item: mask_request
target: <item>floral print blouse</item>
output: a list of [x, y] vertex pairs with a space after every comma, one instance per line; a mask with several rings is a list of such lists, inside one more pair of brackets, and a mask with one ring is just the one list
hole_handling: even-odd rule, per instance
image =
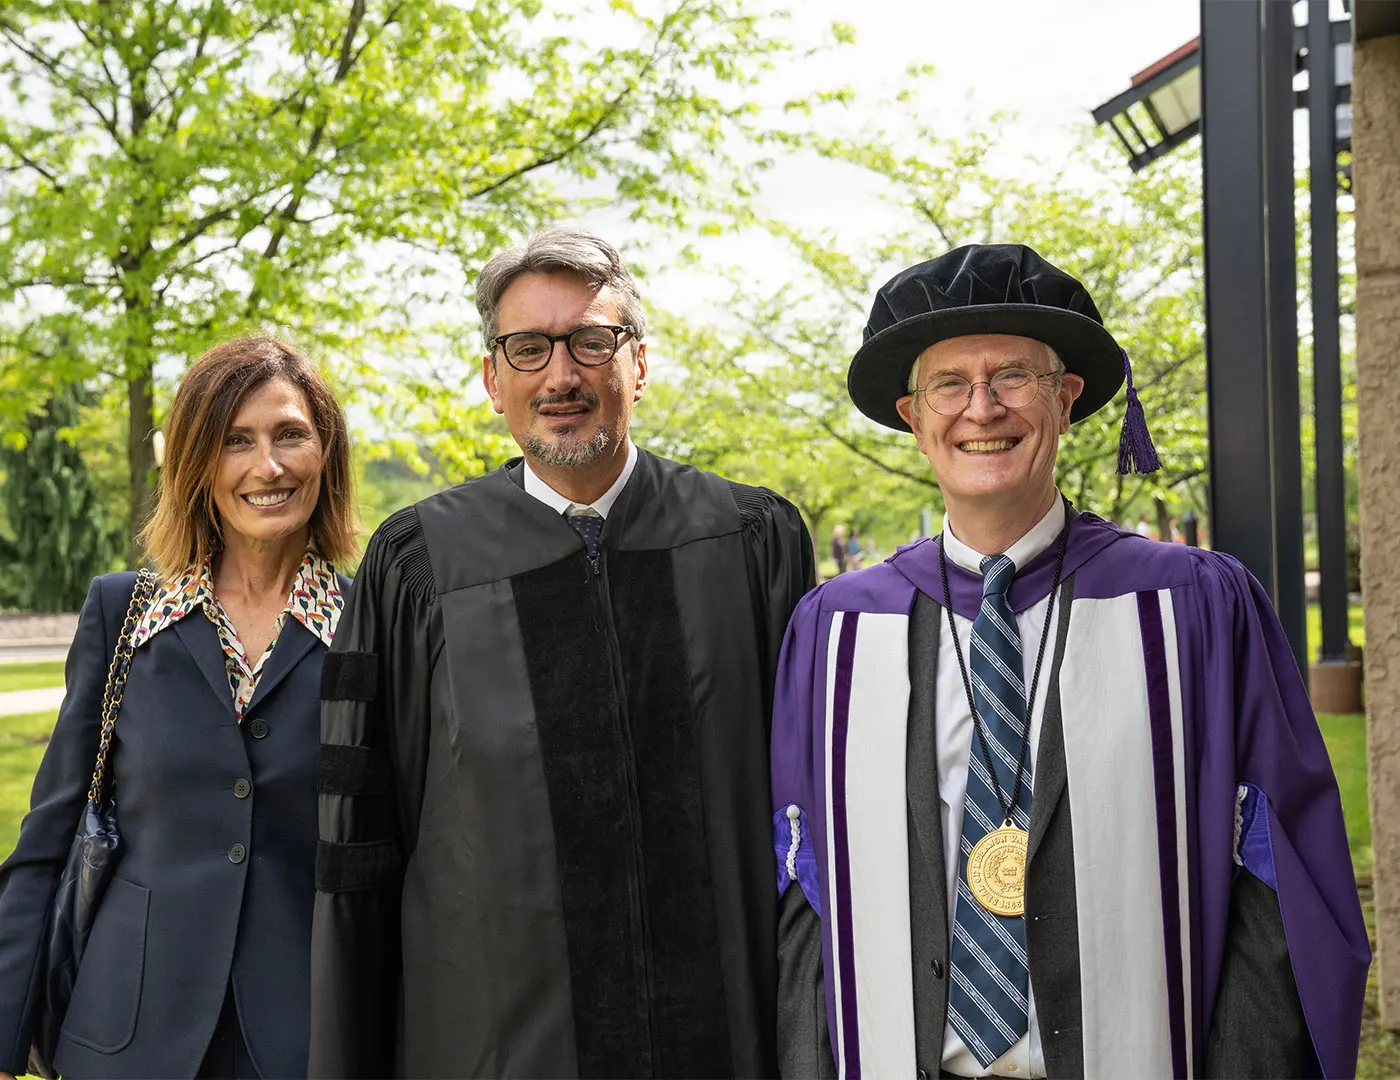
[[152, 600], [132, 636], [133, 649], [140, 647], [155, 635], [195, 611], [200, 609], [214, 626], [225, 655], [230, 688], [237, 720], [241, 723], [245, 707], [253, 697], [264, 665], [273, 651], [289, 614], [329, 647], [345, 602], [332, 566], [313, 551], [308, 551], [300, 564], [287, 604], [276, 620], [273, 635], [262, 655], [253, 662], [245, 651], [232, 622], [214, 593], [209, 560], [189, 568], [164, 584]]

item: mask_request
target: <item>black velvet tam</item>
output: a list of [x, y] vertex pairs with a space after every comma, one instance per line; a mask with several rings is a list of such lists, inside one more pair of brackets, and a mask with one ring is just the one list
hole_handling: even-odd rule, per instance
[[864, 343], [852, 360], [848, 373], [848, 391], [855, 405], [869, 418], [894, 429], [910, 430], [896, 410], [895, 401], [908, 394], [908, 374], [919, 355], [931, 345], [954, 337], [982, 334], [1016, 335], [1043, 341], [1055, 349], [1069, 371], [1085, 379], [1085, 389], [1074, 405], [1070, 418], [1076, 422], [1098, 410], [1115, 396], [1125, 379], [1124, 356], [1083, 285], [1025, 245], [968, 245], [902, 271], [879, 289], [864, 331]]

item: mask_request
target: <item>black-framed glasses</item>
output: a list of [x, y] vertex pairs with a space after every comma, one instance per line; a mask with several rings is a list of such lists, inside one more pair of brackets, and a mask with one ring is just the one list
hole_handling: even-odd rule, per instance
[[1061, 373], [1057, 371], [1041, 374], [1020, 368], [1010, 367], [996, 372], [990, 379], [973, 381], [957, 374], [945, 373], [936, 376], [926, 385], [916, 389], [913, 393], [922, 395], [934, 412], [947, 416], [959, 415], [969, 406], [976, 386], [986, 385], [995, 400], [1003, 406], [1017, 408], [1029, 405], [1039, 393], [1040, 379], [1057, 378]]
[[543, 369], [549, 364], [555, 342], [564, 341], [570, 354], [576, 362], [584, 366], [594, 367], [606, 365], [615, 357], [622, 342], [636, 333], [634, 326], [585, 325], [562, 334], [552, 335], [537, 331], [521, 331], [498, 336], [492, 340], [492, 348], [499, 346], [511, 367], [523, 372], [531, 372]]

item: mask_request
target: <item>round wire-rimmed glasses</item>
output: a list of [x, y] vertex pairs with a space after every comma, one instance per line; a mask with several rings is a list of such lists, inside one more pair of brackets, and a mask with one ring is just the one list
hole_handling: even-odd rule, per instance
[[993, 374], [990, 379], [973, 381], [952, 373], [939, 374], [924, 386], [916, 388], [913, 392], [916, 396], [922, 394], [931, 409], [938, 414], [948, 416], [958, 415], [969, 407], [976, 385], [986, 385], [997, 403], [1010, 408], [1019, 408], [1030, 404], [1039, 393], [1040, 379], [1057, 378], [1061, 373], [1057, 371], [1043, 374], [1039, 374], [1025, 369], [1012, 367], [1002, 369]]
[[574, 360], [583, 366], [596, 367], [609, 363], [616, 355], [625, 336], [635, 336], [635, 328], [629, 325], [584, 325], [562, 334], [551, 335], [536, 331], [520, 331], [498, 336], [492, 340], [493, 348], [499, 345], [508, 363], [515, 369], [524, 372], [539, 371], [548, 365], [556, 342], [563, 341]]

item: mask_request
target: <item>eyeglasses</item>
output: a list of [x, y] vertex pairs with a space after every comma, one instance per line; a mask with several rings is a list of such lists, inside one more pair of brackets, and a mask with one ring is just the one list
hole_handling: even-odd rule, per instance
[[517, 370], [524, 372], [538, 371], [549, 365], [555, 342], [564, 341], [570, 354], [577, 363], [591, 367], [603, 366], [614, 358], [624, 338], [635, 336], [635, 328], [631, 326], [589, 325], [578, 327], [564, 334], [551, 335], [535, 331], [514, 332], [496, 337], [492, 342], [493, 347], [500, 346], [509, 364]]
[[1060, 372], [1038, 374], [1025, 369], [1012, 367], [999, 370], [988, 380], [971, 381], [962, 376], [948, 373], [938, 375], [928, 384], [915, 390], [914, 395], [922, 394], [935, 413], [947, 416], [959, 415], [970, 405], [975, 386], [986, 385], [994, 399], [1003, 406], [1017, 408], [1030, 404], [1037, 397], [1042, 379], [1059, 377]]

